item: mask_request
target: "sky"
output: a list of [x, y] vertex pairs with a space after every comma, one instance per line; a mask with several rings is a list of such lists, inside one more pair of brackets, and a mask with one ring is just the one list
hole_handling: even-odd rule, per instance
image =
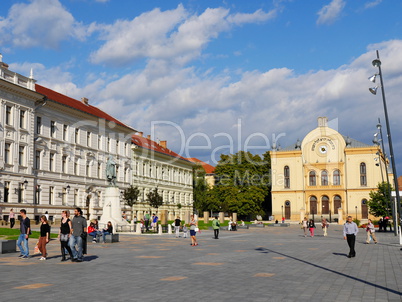
[[382, 94], [372, 95], [368, 89], [376, 85], [367, 79], [379, 70], [371, 65], [379, 49], [392, 138], [398, 173], [402, 175], [402, 129], [400, 121], [402, 110], [402, 0], [205, 0], [201, 1], [143, 0], [10, 0], [0, 2], [0, 52], [11, 70], [28, 76], [32, 67], [37, 83], [74, 98], [87, 97], [92, 105], [97, 106], [137, 130], [151, 135], [154, 140], [166, 140], [169, 148], [185, 157], [196, 157], [215, 166], [221, 153], [229, 154], [244, 150], [261, 154], [270, 149], [273, 142], [285, 147], [293, 144], [315, 128], [318, 116], [327, 116], [332, 126], [342, 134], [371, 145], [379, 117], [382, 121], [385, 138], [386, 134]]

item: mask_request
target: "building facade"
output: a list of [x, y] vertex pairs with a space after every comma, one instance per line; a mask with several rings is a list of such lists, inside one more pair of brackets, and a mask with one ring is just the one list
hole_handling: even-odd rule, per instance
[[[344, 218], [348, 215], [364, 220], [369, 218], [367, 203], [370, 191], [377, 189], [378, 183], [383, 182], [387, 172], [387, 162], [383, 160], [382, 152], [377, 145], [370, 145], [362, 143], [348, 137], [343, 136], [335, 130], [328, 127], [328, 121], [326, 117], [319, 117], [318, 122], [318, 127], [306, 135], [303, 141], [283, 150], [271, 150], [272, 180], [272, 210], [276, 220], [284, 216], [286, 220], [300, 221], [305, 217], [319, 219], [323, 217], [331, 220]], [[337, 214], [342, 212], [342, 218]], [[390, 173], [390, 182], [393, 179]]]
[[17, 214], [21, 208], [25, 208], [29, 217], [36, 220], [47, 211], [52, 219], [60, 218], [61, 209], [72, 209], [77, 206], [83, 209], [85, 215], [91, 219], [101, 217], [104, 200], [103, 193], [108, 184], [105, 177], [105, 170], [108, 157], [112, 156], [116, 164], [117, 186], [123, 190], [132, 183], [132, 162], [131, 135], [136, 131], [99, 109], [89, 104], [89, 100], [84, 98], [80, 101], [61, 94], [35, 83], [34, 76], [26, 77], [9, 70], [7, 64], [0, 61], [0, 217], [6, 220], [11, 207]]
[[[150, 136], [144, 137], [140, 131], [138, 134], [132, 136], [132, 143], [133, 157], [132, 161], [133, 169], [133, 179], [132, 184], [140, 190], [140, 195], [137, 202], [133, 207], [133, 213], [139, 221], [147, 211], [157, 214], [163, 210], [167, 210], [169, 220], [173, 220], [177, 215], [188, 220], [189, 213], [193, 213], [193, 163], [184, 158], [167, 148], [167, 141], [156, 142], [151, 140]], [[157, 209], [151, 207], [147, 201], [147, 194], [151, 191], [157, 189], [159, 194], [163, 197], [163, 205]]]

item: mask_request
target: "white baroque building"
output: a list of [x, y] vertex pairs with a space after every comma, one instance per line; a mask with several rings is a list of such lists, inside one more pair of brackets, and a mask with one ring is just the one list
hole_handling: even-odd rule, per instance
[[[193, 213], [193, 171], [194, 163], [167, 148], [167, 141], [154, 142], [150, 136], [144, 137], [141, 131], [137, 135], [133, 135], [132, 139], [133, 161], [133, 186], [140, 190], [140, 195], [137, 203], [133, 207], [133, 215], [137, 216], [138, 221], [143, 218], [146, 211], [154, 213], [160, 217], [159, 211], [166, 210], [168, 214], [167, 219], [172, 220], [179, 216], [187, 221], [189, 217], [189, 213]], [[157, 209], [151, 208], [147, 200], [147, 194], [157, 188], [158, 192], [163, 198], [163, 205]]]
[[0, 218], [7, 220], [11, 207], [18, 215], [20, 208], [25, 208], [29, 217], [36, 220], [47, 211], [52, 218], [60, 218], [61, 210], [79, 206], [90, 219], [101, 217], [104, 200], [103, 193], [108, 184], [105, 177], [105, 170], [108, 157], [112, 156], [116, 164], [117, 179], [116, 184], [122, 191], [132, 183], [132, 160], [131, 137], [135, 130], [90, 104], [88, 99], [76, 100], [37, 84], [32, 75], [28, 77], [10, 71], [0, 55]]

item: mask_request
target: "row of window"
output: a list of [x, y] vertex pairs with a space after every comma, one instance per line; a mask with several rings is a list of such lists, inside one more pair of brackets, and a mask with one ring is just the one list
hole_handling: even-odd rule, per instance
[[[88, 147], [93, 147], [99, 150], [102, 150], [102, 135], [97, 135], [97, 143], [95, 144], [91, 141], [96, 135], [86, 130], [85, 142], [80, 142], [80, 131], [84, 131], [78, 128], [74, 128], [74, 133], [72, 139], [75, 144], [80, 144], [84, 145]], [[22, 129], [27, 129], [27, 111], [20, 108], [19, 113], [19, 127]], [[5, 112], [5, 124], [9, 126], [13, 126], [13, 115], [12, 113], [13, 107], [7, 105]], [[50, 120], [50, 138], [57, 138], [58, 124], [56, 121]], [[63, 141], [68, 141], [69, 130], [69, 126], [65, 124], [61, 124], [61, 136]], [[35, 128], [36, 134], [43, 134], [43, 125], [41, 116], [37, 116]], [[111, 139], [107, 137], [106, 144], [106, 152], [112, 152], [112, 148]], [[127, 157], [130, 154], [129, 145], [126, 141], [124, 144], [124, 153]], [[119, 153], [120, 144], [119, 140], [116, 140], [116, 146], [115, 144], [116, 153]]]
[[[94, 145], [92, 141], [96, 136], [96, 135], [89, 131], [86, 131], [85, 141], [83, 144], [80, 140], [80, 131], [85, 131], [78, 128], [74, 128], [74, 135], [73, 140], [75, 144], [80, 144], [84, 145], [88, 147], [93, 147], [99, 150], [102, 150], [102, 135], [97, 135], [97, 143]], [[50, 121], [50, 137], [55, 138], [57, 137], [57, 125], [55, 121]], [[62, 124], [62, 140], [68, 141], [69, 129], [68, 125]], [[37, 116], [36, 121], [36, 134], [42, 134], [42, 118], [39, 116]], [[106, 141], [106, 152], [112, 152], [111, 138], [108, 137]], [[127, 157], [129, 154], [129, 145], [126, 141], [124, 144], [124, 153]], [[120, 143], [117, 139], [115, 147], [116, 153], [119, 153]]]
[[134, 167], [133, 175], [138, 176], [142, 176], [156, 179], [157, 180], [166, 180], [186, 184], [191, 184], [192, 180], [192, 172], [184, 170], [166, 167], [164, 166], [159, 166], [150, 162], [142, 162], [136, 161]]
[[[367, 182], [366, 165], [365, 163], [361, 163], [360, 166], [360, 185], [363, 186], [367, 186]], [[341, 175], [340, 170], [337, 169], [333, 171], [332, 178], [332, 185], [341, 185]], [[289, 166], [285, 166], [284, 169], [284, 187], [286, 188], [290, 188], [290, 171]], [[329, 184], [329, 174], [327, 170], [322, 170], [321, 173], [320, 178], [321, 182], [321, 186], [328, 186]], [[310, 171], [309, 174], [309, 186], [316, 186], [317, 184], [317, 176], [316, 171]]]

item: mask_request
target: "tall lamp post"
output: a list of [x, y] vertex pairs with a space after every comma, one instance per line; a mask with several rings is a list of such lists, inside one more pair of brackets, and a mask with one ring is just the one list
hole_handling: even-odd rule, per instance
[[283, 221], [283, 216], [284, 218], [283, 211], [283, 207], [284, 209], [283, 205], [281, 206], [282, 210], [282, 214], [281, 221]]
[[[377, 58], [372, 61], [372, 65], [378, 68], [378, 73], [368, 79], [375, 83], [376, 76], [380, 76], [380, 83], [382, 95], [384, 111], [387, 130], [387, 134], [390, 153], [390, 158], [393, 172], [395, 192], [396, 194], [397, 207], [398, 215], [394, 219], [396, 228], [399, 224], [399, 219], [397, 218], [401, 216], [401, 206], [399, 192], [397, 177], [396, 167], [391, 136], [391, 133], [389, 121], [386, 101], [382, 74], [380, 57], [379, 56], [379, 50], [376, 51]], [[369, 88], [370, 92], [375, 95], [379, 86], [374, 87], [376, 88]]]
[[[382, 131], [382, 126], [380, 122], [380, 118], [378, 118], [378, 122], [377, 126], [376, 126], [379, 131], [380, 137], [380, 143], [378, 140], [375, 134], [375, 139], [372, 141], [379, 146], [381, 141], [382, 155], [379, 151], [379, 162], [381, 171], [381, 175], [382, 173], [381, 161], [384, 160], [384, 165], [385, 169], [386, 179], [388, 185], [389, 203], [390, 208], [391, 206], [391, 211], [394, 223], [394, 235], [397, 236], [397, 224], [398, 226], [397, 219], [397, 210], [393, 205], [391, 193], [391, 186], [389, 180], [388, 170], [386, 161], [387, 157], [385, 152], [385, 148], [384, 143]], [[384, 181], [383, 174], [382, 176], [382, 180]], [[388, 206], [387, 209], [387, 213], [389, 213], [388, 210]]]

